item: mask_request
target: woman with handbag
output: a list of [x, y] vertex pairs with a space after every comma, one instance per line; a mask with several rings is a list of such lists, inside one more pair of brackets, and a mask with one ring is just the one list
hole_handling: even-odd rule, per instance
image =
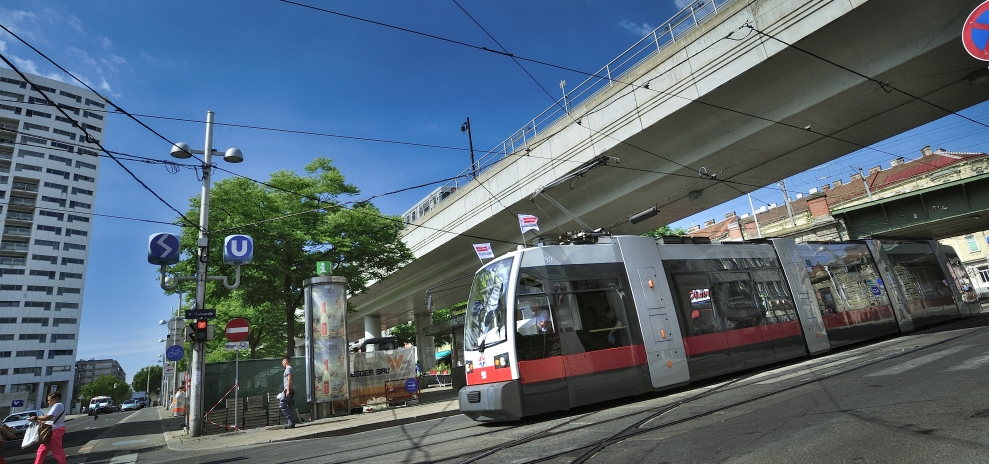
[[[58, 390], [48, 395], [47, 401], [51, 408], [46, 416], [31, 416], [30, 420], [38, 425], [39, 429], [40, 445], [36, 454], [35, 464], [40, 464], [44, 462], [50, 450], [53, 456], [59, 464], [66, 464], [66, 456], [62, 445], [62, 441], [65, 431], [65, 424], [64, 419], [65, 407], [61, 402], [61, 394]], [[42, 421], [54, 421], [51, 425]]]

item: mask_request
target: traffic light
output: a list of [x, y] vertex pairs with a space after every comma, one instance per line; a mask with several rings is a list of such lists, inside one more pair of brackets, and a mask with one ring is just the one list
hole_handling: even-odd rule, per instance
[[207, 341], [208, 327], [208, 320], [204, 319], [200, 319], [195, 321], [194, 340], [197, 342], [203, 342]]

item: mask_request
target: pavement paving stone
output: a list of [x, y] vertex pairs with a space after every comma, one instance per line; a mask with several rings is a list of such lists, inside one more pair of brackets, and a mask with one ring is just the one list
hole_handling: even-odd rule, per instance
[[460, 414], [456, 390], [449, 386], [428, 388], [420, 394], [420, 404], [393, 407], [380, 411], [339, 416], [301, 423], [291, 429], [284, 429], [284, 425], [279, 425], [190, 438], [184, 429], [174, 430], [174, 427], [164, 427], [164, 421], [173, 419], [169, 410], [158, 408], [159, 416], [163, 422], [163, 433], [167, 448], [174, 450], [204, 450], [241, 447], [253, 445], [303, 439], [346, 435]]

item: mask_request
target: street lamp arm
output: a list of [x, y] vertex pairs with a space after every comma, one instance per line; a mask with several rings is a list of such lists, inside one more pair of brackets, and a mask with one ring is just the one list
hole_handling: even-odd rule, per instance
[[193, 276], [173, 276], [172, 284], [169, 284], [166, 278], [166, 265], [162, 264], [160, 267], [160, 287], [167, 291], [172, 291], [177, 289], [180, 282], [185, 281], [195, 281], [197, 277]]
[[232, 285], [228, 283], [228, 276], [207, 276], [206, 280], [222, 281], [225, 288], [229, 290], [233, 290], [239, 287], [240, 283], [241, 269], [241, 265], [237, 265], [235, 273], [235, 281]]

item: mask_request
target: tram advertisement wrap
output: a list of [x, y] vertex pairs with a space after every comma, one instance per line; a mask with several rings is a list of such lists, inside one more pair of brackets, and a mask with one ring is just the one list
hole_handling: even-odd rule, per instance
[[413, 394], [405, 389], [406, 380], [415, 378], [415, 353], [414, 348], [401, 348], [396, 350], [356, 353], [352, 354], [351, 364], [352, 370], [350, 381], [351, 403], [357, 405], [367, 404], [369, 400], [377, 398], [384, 398], [389, 402], [405, 401], [411, 399]]
[[312, 285], [310, 299], [312, 304], [311, 315], [311, 334], [314, 372], [313, 385], [314, 401], [318, 403], [347, 399], [349, 390], [346, 360], [348, 351], [344, 321], [346, 306], [343, 293], [344, 287], [340, 285]]

